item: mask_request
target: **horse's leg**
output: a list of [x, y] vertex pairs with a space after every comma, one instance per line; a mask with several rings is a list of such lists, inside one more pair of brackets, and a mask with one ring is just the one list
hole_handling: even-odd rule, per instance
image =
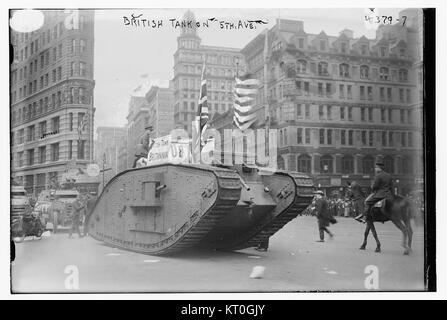
[[407, 244], [407, 236], [408, 234], [406, 226], [399, 220], [392, 220], [392, 221], [396, 226], [402, 232], [403, 236], [402, 245], [404, 248], [404, 255], [408, 255], [410, 250]]
[[366, 248], [367, 243], [367, 239], [369, 235], [370, 229], [371, 229], [369, 221], [368, 223], [367, 221], [365, 230], [364, 235], [364, 240], [360, 248], [358, 249], [363, 250], [367, 249]]
[[370, 222], [371, 226], [371, 230], [374, 238], [376, 242], [376, 247], [375, 252], [381, 252], [381, 244], [378, 237], [373, 221]]
[[411, 253], [412, 239], [413, 232], [411, 224], [411, 220], [407, 217], [408, 218], [404, 219], [404, 223], [407, 230], [408, 236], [408, 248], [410, 251]]

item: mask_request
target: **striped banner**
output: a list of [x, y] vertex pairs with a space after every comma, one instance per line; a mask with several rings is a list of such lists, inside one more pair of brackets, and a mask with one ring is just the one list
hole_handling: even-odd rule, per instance
[[201, 147], [203, 144], [202, 137], [202, 133], [206, 130], [206, 126], [209, 119], [209, 112], [207, 102], [207, 88], [205, 76], [205, 64], [203, 64], [201, 78], [201, 86], [200, 91], [197, 111], [194, 123], [192, 128], [193, 132], [192, 137], [192, 157], [193, 163], [200, 163], [200, 159]]
[[236, 126], [242, 131], [244, 131], [251, 127], [256, 121], [257, 117], [254, 106], [256, 97], [258, 93], [259, 85], [259, 80], [255, 79], [252, 74], [247, 74], [240, 78], [235, 79], [236, 83], [234, 91], [234, 115], [233, 120]]

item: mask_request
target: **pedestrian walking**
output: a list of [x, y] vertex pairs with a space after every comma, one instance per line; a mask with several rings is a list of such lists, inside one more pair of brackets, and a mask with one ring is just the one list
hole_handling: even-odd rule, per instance
[[319, 233], [320, 239], [316, 242], [324, 242], [324, 235], [325, 231], [332, 239], [334, 236], [333, 234], [328, 228], [331, 222], [335, 223], [336, 221], [330, 213], [328, 206], [328, 202], [324, 195], [322, 191], [317, 191], [315, 195], [316, 199], [316, 214], [318, 223]]
[[82, 210], [84, 210], [84, 205], [80, 193], [74, 202], [73, 202], [72, 206], [73, 208], [71, 216], [71, 227], [69, 233], [69, 238], [72, 238], [73, 231], [74, 232], [78, 233], [79, 238], [83, 237], [82, 236], [79, 228], [81, 223], [82, 214]]

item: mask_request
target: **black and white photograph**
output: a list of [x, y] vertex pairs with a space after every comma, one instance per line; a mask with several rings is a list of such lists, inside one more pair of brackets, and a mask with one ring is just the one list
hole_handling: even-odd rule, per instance
[[[427, 146], [435, 141], [427, 141], [428, 118], [427, 108], [435, 109], [434, 98], [427, 95], [428, 78], [426, 50], [429, 45], [425, 36], [429, 8], [422, 7], [218, 8], [199, 7], [187, 2], [172, 8], [129, 7], [125, 2], [119, 7], [90, 8], [61, 3], [57, 9], [36, 4], [31, 8], [17, 6], [8, 8], [9, 72], [9, 129], [9, 167], [2, 168], [9, 177], [9, 216], [4, 211], [2, 223], [9, 229], [10, 254], [9, 273], [11, 294], [199, 293], [420, 292], [433, 291], [435, 260], [428, 252], [435, 245], [434, 212], [427, 210], [427, 185], [435, 174], [427, 175]], [[254, 305], [252, 312], [262, 315], [262, 307]]]

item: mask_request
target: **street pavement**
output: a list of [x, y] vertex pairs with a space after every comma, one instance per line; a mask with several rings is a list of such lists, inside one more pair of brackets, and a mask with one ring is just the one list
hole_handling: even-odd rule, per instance
[[[233, 252], [222, 252], [214, 251], [187, 253], [169, 257], [145, 255], [110, 247], [89, 237], [79, 238], [75, 234], [71, 240], [67, 234], [56, 234], [37, 240], [28, 239], [16, 245], [16, 259], [11, 264], [12, 288], [13, 292], [158, 292], [285, 292], [308, 291], [355, 291], [376, 290], [364, 286], [371, 270], [376, 270], [378, 290], [391, 291], [424, 290], [424, 245], [423, 228], [414, 226], [413, 253], [405, 257], [401, 245], [401, 233], [391, 222], [375, 224], [382, 246], [382, 253], [374, 253], [375, 242], [371, 234], [366, 251], [358, 250], [363, 240], [364, 225], [349, 218], [338, 218], [339, 223], [329, 227], [335, 234], [334, 239], [321, 243], [315, 241], [319, 238], [316, 217], [302, 216], [293, 220], [271, 238], [269, 251], [263, 252], [249, 249]], [[249, 278], [254, 266], [266, 267], [263, 276], [258, 279]]]

